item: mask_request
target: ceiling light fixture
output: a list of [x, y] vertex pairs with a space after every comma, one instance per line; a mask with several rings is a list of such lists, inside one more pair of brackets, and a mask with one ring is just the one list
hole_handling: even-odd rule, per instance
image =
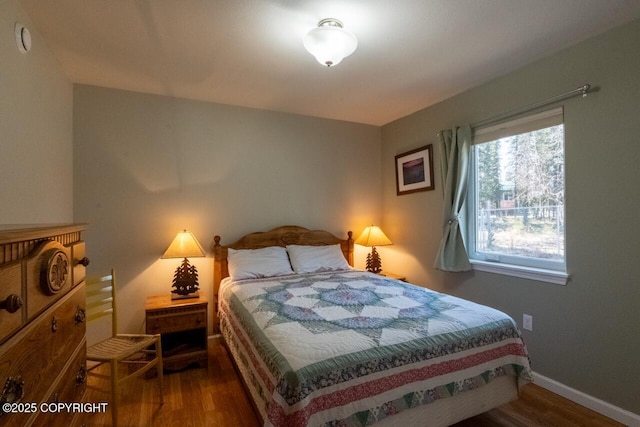
[[328, 18], [319, 21], [318, 26], [308, 32], [303, 41], [306, 50], [316, 58], [320, 64], [330, 67], [338, 64], [346, 57], [352, 54], [356, 49], [358, 42], [354, 34], [344, 29], [342, 23], [338, 19]]

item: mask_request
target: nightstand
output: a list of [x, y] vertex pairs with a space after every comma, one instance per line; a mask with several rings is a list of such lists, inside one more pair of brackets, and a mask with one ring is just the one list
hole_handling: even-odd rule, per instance
[[170, 294], [148, 296], [146, 302], [146, 334], [161, 334], [163, 354], [163, 366], [165, 370], [180, 370], [196, 364], [200, 367], [207, 367], [208, 363], [207, 340], [207, 313], [208, 301], [204, 295], [197, 298], [172, 300]]
[[383, 276], [398, 280], [405, 282], [407, 282], [407, 278], [405, 276], [401, 276], [396, 274], [385, 271], [382, 271], [378, 273], [378, 274]]

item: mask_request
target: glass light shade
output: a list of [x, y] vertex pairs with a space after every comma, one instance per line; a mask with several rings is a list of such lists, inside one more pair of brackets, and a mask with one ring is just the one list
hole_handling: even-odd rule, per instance
[[356, 49], [358, 42], [354, 34], [344, 29], [339, 21], [332, 19], [326, 19], [319, 22], [318, 27], [311, 30], [303, 39], [303, 43], [307, 51], [313, 55], [319, 63], [328, 67], [337, 65], [346, 57], [352, 54]]
[[380, 246], [387, 245], [391, 245], [392, 243], [379, 227], [372, 225], [365, 228], [361, 235], [356, 239], [354, 243], [360, 245], [370, 247]]
[[163, 259], [174, 258], [181, 258], [204, 257], [205, 255], [203, 249], [195, 237], [191, 232], [184, 230], [183, 232], [179, 232], [161, 258]]

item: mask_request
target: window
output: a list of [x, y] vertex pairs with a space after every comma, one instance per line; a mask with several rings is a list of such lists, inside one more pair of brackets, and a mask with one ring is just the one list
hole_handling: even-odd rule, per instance
[[[468, 205], [469, 221], [468, 240], [470, 257], [474, 265], [499, 265], [531, 272], [533, 268], [565, 272], [565, 234], [564, 137], [563, 112], [560, 108], [488, 127], [475, 129]], [[566, 280], [566, 273], [560, 276]]]

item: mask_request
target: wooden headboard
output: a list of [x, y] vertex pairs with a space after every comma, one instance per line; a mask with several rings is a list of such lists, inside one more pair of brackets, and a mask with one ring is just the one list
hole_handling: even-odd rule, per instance
[[214, 238], [213, 252], [214, 256], [213, 286], [214, 310], [214, 329], [217, 329], [217, 305], [220, 282], [229, 275], [227, 259], [228, 253], [227, 249], [257, 249], [271, 246], [302, 245], [318, 246], [340, 244], [343, 253], [349, 265], [353, 266], [353, 259], [354, 243], [351, 230], [347, 234], [347, 239], [341, 239], [326, 231], [320, 230], [311, 230], [298, 226], [282, 226], [265, 232], [256, 232], [245, 235], [235, 242], [229, 245], [221, 246], [221, 236], [217, 235]]

